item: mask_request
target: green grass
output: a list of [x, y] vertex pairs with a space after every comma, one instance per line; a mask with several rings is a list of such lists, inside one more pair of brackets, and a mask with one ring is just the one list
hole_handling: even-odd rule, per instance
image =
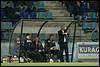
[[62, 62], [55, 62], [57, 63], [51, 62], [52, 63], [49, 62], [47, 63], [1, 63], [1, 66], [99, 66], [99, 62], [74, 62], [70, 63], [72, 62], [66, 63], [67, 62], [60, 63]]

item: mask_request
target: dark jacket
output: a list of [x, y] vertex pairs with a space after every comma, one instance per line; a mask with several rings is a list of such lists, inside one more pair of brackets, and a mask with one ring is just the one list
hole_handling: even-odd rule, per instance
[[28, 50], [31, 51], [35, 49], [35, 47], [33, 43], [32, 40], [25, 40], [24, 42], [24, 46], [23, 47], [26, 52]]
[[44, 45], [45, 50], [50, 50], [50, 48], [56, 46], [55, 43], [56, 42], [52, 42], [55, 40], [50, 41], [52, 40], [49, 39], [45, 40], [45, 47]]
[[41, 42], [39, 40], [37, 45], [35, 39], [33, 42], [34, 47], [35, 46], [34, 50], [43, 50], [43, 47]]
[[59, 41], [58, 39], [58, 44], [60, 44], [64, 43], [64, 36], [66, 38], [66, 42], [68, 42], [69, 36], [68, 35], [64, 35], [62, 31], [60, 29], [58, 32]]

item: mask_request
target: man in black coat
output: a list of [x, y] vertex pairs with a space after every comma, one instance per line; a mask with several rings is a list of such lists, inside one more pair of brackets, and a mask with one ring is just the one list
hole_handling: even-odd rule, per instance
[[64, 26], [62, 25], [59, 27], [62, 28], [58, 31], [58, 35], [59, 39], [58, 42], [60, 49], [60, 62], [64, 62], [63, 51], [64, 50], [65, 50], [66, 62], [70, 61], [69, 60], [68, 55], [68, 38], [69, 40], [68, 33], [66, 31]]
[[35, 37], [35, 41], [34, 39], [33, 44], [35, 47], [34, 49], [35, 53], [36, 57], [35, 55], [36, 61], [37, 62], [45, 62], [46, 61], [44, 52], [42, 51], [44, 50], [41, 42], [39, 39], [39, 37]]
[[57, 61], [58, 57], [58, 53], [59, 53], [57, 50], [56, 45], [55, 38], [54, 34], [50, 34], [49, 38], [46, 40], [45, 41], [45, 47], [44, 45], [45, 52], [46, 50], [49, 55], [48, 57], [47, 55], [47, 59], [49, 62], [52, 58], [53, 61]]
[[35, 59], [36, 55], [33, 51], [35, 50], [35, 47], [33, 43], [32, 36], [31, 34], [26, 34], [26, 39], [25, 37], [23, 48], [25, 57], [28, 58], [32, 59], [34, 62], [36, 59], [36, 57]]
[[54, 36], [52, 33], [49, 38], [46, 40], [45, 41], [45, 50], [47, 51], [51, 49], [51, 48], [55, 46], [56, 47], [55, 43]]

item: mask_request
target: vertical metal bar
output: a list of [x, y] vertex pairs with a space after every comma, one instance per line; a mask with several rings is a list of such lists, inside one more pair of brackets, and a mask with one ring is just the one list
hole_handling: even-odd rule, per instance
[[82, 41], [82, 37], [81, 34], [82, 34], [82, 30], [80, 28], [80, 43]]
[[22, 24], [21, 25], [21, 36], [19, 49], [19, 64], [20, 62], [20, 57], [21, 53], [20, 52], [20, 48], [22, 44], [22, 40], [23, 30], [23, 20], [21, 19]]
[[[9, 44], [9, 53], [11, 56], [11, 44]], [[10, 27], [9, 29], [9, 34], [10, 32]], [[9, 38], [9, 43], [10, 41], [10, 36]], [[10, 35], [11, 37], [11, 34]]]
[[73, 61], [73, 57], [74, 49], [75, 40], [76, 30], [76, 23], [78, 22], [75, 22], [74, 33], [73, 40], [72, 51], [71, 62]]

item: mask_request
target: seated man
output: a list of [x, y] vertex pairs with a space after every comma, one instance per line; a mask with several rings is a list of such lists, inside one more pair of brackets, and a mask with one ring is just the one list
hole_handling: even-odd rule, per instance
[[16, 39], [15, 44], [13, 50], [13, 55], [19, 57], [19, 53], [20, 45], [21, 44], [20, 41], [20, 36], [17, 36]]
[[35, 53], [34, 55], [33, 51], [35, 47], [33, 44], [32, 35], [30, 34], [26, 34], [26, 37], [24, 41], [23, 49], [24, 51], [23, 50], [25, 58], [28, 58], [25, 60], [30, 59], [34, 61], [35, 61]]
[[57, 52], [55, 52], [57, 49], [55, 43], [54, 34], [51, 34], [49, 38], [46, 40], [45, 39], [45, 44], [44, 48], [46, 52], [47, 50], [48, 55], [47, 56], [47, 60], [50, 61], [50, 60], [57, 61], [58, 55], [57, 57]]
[[39, 62], [43, 62], [46, 61], [44, 51], [43, 53], [43, 48], [42, 44], [39, 39], [39, 37], [36, 37], [34, 41], [33, 40], [33, 44], [35, 47], [34, 51], [36, 55], [36, 59], [38, 60], [35, 61]]

